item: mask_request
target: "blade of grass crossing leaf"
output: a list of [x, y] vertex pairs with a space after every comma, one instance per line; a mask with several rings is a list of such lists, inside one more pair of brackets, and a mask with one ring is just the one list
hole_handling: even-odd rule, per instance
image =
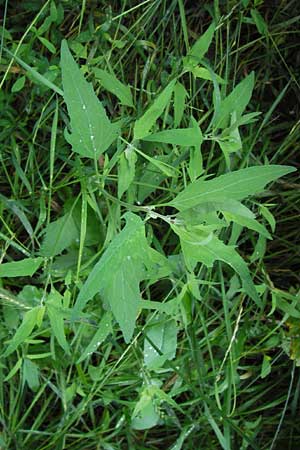
[[174, 89], [174, 127], [177, 128], [180, 124], [183, 117], [185, 106], [185, 102], [186, 98], [188, 95], [188, 93], [182, 83], [178, 82], [176, 82]]
[[152, 164], [156, 167], [163, 173], [167, 176], [171, 177], [176, 176], [177, 171], [176, 168], [173, 167], [161, 161], [157, 158], [153, 158], [144, 153], [140, 150], [136, 148], [135, 147], [136, 152], [140, 154], [142, 156]]
[[8, 49], [4, 48], [5, 51], [14, 59], [26, 70], [36, 79], [36, 81], [49, 88], [58, 94], [62, 96], [63, 96], [63, 91], [53, 83], [34, 69], [27, 64], [21, 59], [17, 56], [8, 50]]
[[97, 349], [110, 333], [112, 333], [112, 317], [110, 312], [105, 312], [98, 326], [98, 329], [93, 337], [91, 341], [84, 351], [83, 353], [78, 360], [77, 363], [78, 364], [83, 361], [89, 356], [97, 350]]
[[54, 171], [55, 152], [56, 146], [57, 127], [58, 121], [58, 101], [56, 98], [56, 102], [55, 109], [52, 124], [51, 130], [50, 147], [49, 168], [49, 190], [48, 205], [47, 224], [49, 224], [50, 220], [51, 204], [52, 194], [52, 190]]
[[52, 331], [59, 344], [67, 354], [70, 354], [70, 349], [65, 335], [64, 316], [63, 310], [62, 297], [56, 290], [52, 290], [49, 295], [46, 302], [46, 307], [49, 318]]
[[136, 153], [131, 145], [128, 145], [123, 153], [120, 155], [118, 169], [118, 198], [120, 199], [125, 191], [126, 192], [129, 187], [133, 181], [135, 176], [135, 167], [137, 159]]
[[60, 218], [55, 221], [48, 224], [46, 228], [45, 236], [40, 250], [41, 255], [47, 257], [51, 257], [55, 256], [71, 245], [78, 237], [78, 230], [76, 226], [75, 222], [72, 216], [72, 211], [75, 206], [77, 202], [78, 198], [77, 198], [69, 212]]
[[81, 212], [80, 233], [79, 248], [77, 266], [77, 270], [76, 277], [77, 281], [79, 281], [79, 277], [81, 265], [82, 258], [83, 254], [87, 228], [87, 199], [86, 184], [84, 176], [81, 181], [81, 190], [82, 194], [81, 199]]
[[7, 357], [17, 349], [19, 345], [21, 345], [31, 334], [36, 324], [37, 324], [41, 309], [42, 307], [38, 306], [27, 312], [24, 315], [22, 323], [17, 330], [8, 347], [4, 353], [2, 357]]

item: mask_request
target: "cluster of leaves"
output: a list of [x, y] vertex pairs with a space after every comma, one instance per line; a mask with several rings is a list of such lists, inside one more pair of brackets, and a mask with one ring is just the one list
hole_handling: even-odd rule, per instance
[[[2, 354], [4, 380], [5, 384], [20, 376], [22, 393], [27, 386], [38, 398], [47, 388], [60, 399], [63, 411], [61, 421], [54, 417], [58, 430], [50, 444], [64, 449], [66, 435], [73, 426], [77, 427], [82, 415], [99, 404], [102, 408], [103, 442], [103, 448], [113, 448], [110, 430], [115, 402], [124, 406], [125, 412], [116, 426], [117, 431], [124, 423], [132, 430], [147, 430], [158, 425], [180, 428], [180, 435], [170, 448], [180, 450], [191, 433], [196, 436], [200, 427], [208, 423], [212, 431], [203, 445], [229, 449], [235, 432], [243, 449], [256, 448], [255, 437], [260, 429], [262, 417], [240, 422], [239, 418], [246, 406], [236, 404], [236, 391], [251, 370], [247, 361], [246, 336], [265, 342], [266, 348], [256, 376], [263, 381], [270, 373], [272, 360], [266, 351], [276, 346], [274, 331], [265, 338], [249, 325], [249, 320], [265, 320], [265, 313], [275, 321], [277, 313], [289, 324], [291, 338], [297, 336], [298, 302], [299, 296], [277, 289], [257, 263], [262, 260], [267, 240], [271, 240], [276, 221], [268, 205], [253, 198], [263, 194], [270, 183], [294, 171], [294, 167], [244, 157], [242, 129], [255, 123], [260, 112], [246, 112], [255, 85], [255, 73], [251, 72], [226, 94], [228, 80], [217, 74], [207, 56], [222, 22], [218, 14], [191, 48], [187, 48], [155, 87], [142, 83], [140, 96], [129, 80], [119, 78], [109, 63], [105, 66], [76, 39], [64, 40], [57, 33], [50, 39], [51, 26], [57, 31], [63, 20], [63, 2], [58, 5], [51, 1], [49, 13], [40, 27], [31, 26], [31, 31], [48, 52], [55, 54], [60, 41], [60, 64], [37, 70], [29, 57], [24, 63], [26, 49], [5, 50], [27, 73], [17, 79], [10, 90], [14, 94], [23, 90], [27, 78], [36, 84], [39, 95], [47, 93], [46, 118], [52, 117], [46, 159], [42, 158], [49, 168], [48, 181], [40, 174], [44, 187], [40, 202], [40, 212], [35, 228], [27, 217], [27, 208], [18, 200], [25, 189], [30, 196], [35, 189], [16, 153], [13, 164], [21, 182], [21, 189], [12, 183], [12, 195], [1, 195], [2, 210], [17, 218], [29, 237], [29, 244], [5, 236], [7, 259], [0, 267], [4, 325], [0, 331], [5, 344]], [[206, 112], [201, 115], [191, 107], [191, 94], [187, 88], [187, 79], [207, 85]], [[195, 402], [202, 419], [194, 426], [187, 408]], [[250, 384], [244, 387], [247, 408], [255, 408]], [[251, 16], [259, 31], [265, 33], [261, 16], [252, 8]], [[58, 218], [50, 212], [57, 197], [65, 204]], [[124, 392], [115, 393], [108, 381], [112, 374], [116, 377], [112, 384], [125, 383]], [[109, 43], [110, 19], [98, 28]], [[94, 411], [82, 429], [94, 428], [97, 422]], [[60, 194], [59, 178], [64, 166], [69, 167]], [[294, 339], [290, 358], [299, 361], [299, 352]], [[92, 76], [102, 95], [102, 102], [86, 76]], [[87, 59], [87, 65], [80, 68], [69, 48], [80, 58]], [[133, 364], [142, 373], [131, 380], [129, 367]], [[9, 246], [26, 257], [15, 262]], [[188, 342], [193, 356], [179, 358]], [[32, 160], [40, 158], [34, 149], [37, 130], [32, 145]], [[183, 23], [184, 5], [180, 1], [179, 14]], [[113, 45], [122, 50], [123, 42], [116, 40]], [[15, 279], [20, 280], [17, 291], [12, 287]], [[270, 312], [267, 303], [269, 297], [273, 300]], [[118, 369], [127, 373], [118, 379]], [[17, 429], [29, 418], [26, 414]], [[16, 317], [12, 306], [21, 311]], [[133, 400], [127, 409], [128, 395]], [[53, 367], [54, 375], [46, 370]], [[44, 120], [42, 112], [38, 125]]]

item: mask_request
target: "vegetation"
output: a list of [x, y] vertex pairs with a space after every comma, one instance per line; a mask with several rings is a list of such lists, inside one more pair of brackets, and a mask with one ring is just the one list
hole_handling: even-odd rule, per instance
[[0, 352], [0, 449], [103, 449], [107, 450], [128, 449], [295, 449], [299, 444], [300, 343], [299, 238], [299, 185], [297, 172], [299, 141], [299, 3], [282, 0], [270, 7], [269, 2], [249, 0], [203, 3], [180, 0], [110, 1], [60, 0], [5, 2], [1, 30], [1, 85], [0, 215], [1, 221]]

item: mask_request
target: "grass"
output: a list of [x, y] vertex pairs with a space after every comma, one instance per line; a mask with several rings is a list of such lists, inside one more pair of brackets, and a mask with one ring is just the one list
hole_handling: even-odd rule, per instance
[[[213, 177], [253, 166], [276, 164], [298, 167], [299, 127], [298, 2], [280, 1], [275, 9], [262, 2], [215, 2], [196, 7], [192, 1], [86, 2], [61, 0], [54, 2], [6, 2], [1, 31], [1, 127], [0, 176], [1, 260], [4, 273], [1, 282], [0, 449], [171, 449], [295, 449], [299, 443], [299, 283], [298, 172], [292, 172], [243, 201], [272, 235], [272, 241], [253, 230], [224, 219], [225, 215], [200, 210], [206, 221], [199, 232], [199, 212], [177, 214], [175, 197], [202, 174]], [[70, 79], [62, 80], [61, 43], [65, 38], [79, 68], [92, 85], [113, 124], [122, 118], [122, 135], [95, 158], [84, 157], [65, 140], [64, 128], [76, 130], [66, 95]], [[203, 239], [210, 239], [206, 226], [213, 227], [214, 236], [226, 244], [234, 245], [246, 263], [257, 290], [261, 306], [255, 302], [231, 266], [217, 259], [212, 266], [200, 259], [192, 270], [182, 256], [183, 242], [176, 232], [175, 215]], [[239, 127], [243, 147], [225, 157], [217, 141], [222, 130], [209, 126], [217, 107], [218, 85], [223, 99], [254, 70], [255, 84], [246, 113], [262, 112], [257, 121]], [[184, 146], [135, 140], [136, 124], [170, 81], [176, 78], [181, 82], [177, 95], [179, 123], [174, 125], [174, 102], [169, 99], [149, 130], [153, 133], [175, 128], [193, 128], [192, 115], [205, 136], [201, 147], [203, 170], [197, 153]], [[195, 77], [190, 69], [183, 73], [183, 58], [215, 19], [216, 28], [211, 43], [200, 63], [215, 81]], [[120, 249], [127, 249], [119, 266], [118, 250], [110, 251], [115, 265], [102, 264], [95, 292], [88, 300], [82, 293], [97, 262], [103, 261], [117, 236], [123, 236]], [[115, 87], [105, 88], [98, 68], [129, 85], [134, 107], [119, 102]], [[139, 287], [144, 308], [137, 310], [131, 338], [129, 325], [121, 319], [127, 315], [127, 299], [135, 282]], [[147, 238], [131, 240], [123, 215], [127, 212], [139, 217]], [[4, 263], [14, 263], [32, 257], [39, 268], [33, 274]], [[147, 267], [148, 244], [156, 251], [156, 266]], [[85, 303], [83, 309], [76, 304], [80, 292]], [[112, 299], [122, 295], [125, 302], [115, 305]], [[9, 275], [9, 270], [21, 271], [15, 276]]]

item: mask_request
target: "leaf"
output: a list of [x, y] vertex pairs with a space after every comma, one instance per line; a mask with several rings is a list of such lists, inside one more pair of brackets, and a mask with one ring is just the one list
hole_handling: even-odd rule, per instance
[[271, 368], [272, 368], [270, 363], [271, 359], [272, 358], [267, 355], [264, 355], [262, 364], [260, 376], [262, 379], [268, 376], [271, 372]]
[[153, 142], [160, 142], [174, 145], [178, 145], [186, 147], [193, 146], [200, 146], [203, 140], [202, 135], [200, 128], [193, 127], [191, 128], [175, 129], [167, 130], [152, 134], [147, 136], [143, 138], [143, 140]]
[[38, 38], [41, 42], [50, 52], [50, 53], [55, 54], [56, 52], [55, 46], [47, 39], [43, 37], [39, 36], [38, 37]]
[[192, 47], [187, 56], [184, 58], [183, 63], [185, 68], [188, 69], [198, 64], [199, 62], [207, 52], [213, 38], [215, 29], [215, 25], [216, 24], [212, 23], [205, 32], [196, 42]]
[[153, 158], [148, 155], [140, 150], [136, 148], [135, 147], [136, 152], [140, 154], [144, 158], [156, 167], [163, 173], [167, 176], [172, 177], [176, 176], [177, 174], [177, 169], [171, 165], [166, 163], [162, 161], [162, 157], [157, 157], [157, 155], [156, 154]]
[[276, 225], [276, 221], [273, 215], [269, 209], [266, 206], [262, 205], [261, 204], [259, 208], [262, 215], [267, 221], [269, 224], [273, 233], [274, 233]]
[[31, 67], [27, 64], [21, 59], [17, 56], [8, 50], [8, 49], [4, 48], [5, 51], [23, 67], [30, 74], [31, 74], [34, 79], [39, 83], [51, 89], [55, 92], [60, 95], [63, 95], [63, 91], [53, 83], [44, 76]]
[[[211, 74], [209, 70], [204, 67], [198, 67], [193, 67], [191, 71], [196, 78], [206, 79], [205, 80], [213, 81], [212, 75]], [[222, 84], [226, 84], [226, 81], [218, 75], [214, 73], [215, 78], [218, 83]]]
[[254, 219], [253, 218], [249, 218], [236, 214], [229, 213], [224, 212], [224, 215], [227, 221], [232, 221], [244, 227], [246, 227], [255, 231], [269, 239], [272, 239], [272, 237], [265, 227]]
[[148, 135], [150, 130], [154, 125], [156, 121], [160, 116], [169, 103], [172, 95], [176, 80], [172, 80], [158, 96], [153, 103], [142, 116], [135, 122], [134, 129], [134, 139], [141, 139]]
[[135, 175], [135, 166], [137, 159], [136, 153], [133, 148], [130, 144], [120, 156], [118, 171], [118, 198], [120, 199], [125, 191], [126, 192], [129, 187], [134, 179]]
[[42, 256], [37, 258], [27, 258], [19, 261], [6, 263], [0, 263], [0, 277], [11, 277], [28, 276], [32, 276], [39, 268], [43, 261]]
[[111, 74], [103, 70], [98, 68], [93, 69], [96, 79], [100, 80], [101, 83], [104, 88], [116, 96], [120, 100], [121, 104], [127, 106], [134, 107], [133, 100], [130, 87], [120, 82], [114, 74]]
[[153, 395], [147, 386], [142, 392], [139, 400], [136, 404], [133, 412], [132, 417], [131, 425], [133, 429], [140, 430], [148, 429], [154, 427], [159, 422], [160, 416], [158, 412], [158, 408], [157, 408], [153, 399]]
[[16, 363], [5, 378], [4, 379], [3, 381], [6, 382], [10, 380], [20, 369], [22, 365], [23, 362], [21, 358], [19, 359], [18, 359]]
[[46, 228], [45, 236], [40, 250], [41, 255], [45, 257], [53, 257], [59, 254], [64, 250], [70, 246], [75, 240], [79, 238], [79, 233], [71, 213], [68, 213], [57, 220], [49, 224]]
[[234, 247], [226, 245], [204, 226], [192, 227], [189, 230], [182, 226], [175, 225], [171, 225], [176, 234], [180, 237], [181, 246], [188, 269], [192, 271], [198, 261], [204, 264], [208, 267], [212, 267], [214, 262], [218, 260], [222, 261], [231, 266], [240, 277], [242, 281], [243, 287], [246, 293], [256, 302], [258, 306], [261, 306], [261, 301], [257, 294], [246, 263], [236, 251]]
[[179, 126], [183, 116], [185, 107], [185, 100], [188, 95], [188, 93], [185, 88], [184, 85], [177, 81], [174, 87], [174, 127], [176, 128]]
[[30, 335], [38, 321], [42, 307], [38, 306], [32, 309], [24, 314], [23, 320], [20, 326], [17, 330], [14, 336], [11, 340], [9, 345], [5, 352], [4, 351], [3, 357], [7, 357], [16, 350], [18, 346], [22, 344]]
[[253, 9], [252, 7], [251, 11], [251, 15], [254, 21], [257, 28], [257, 29], [261, 35], [268, 36], [268, 29], [267, 24], [262, 16], [257, 9]]
[[235, 200], [229, 199], [224, 201], [212, 202], [205, 202], [193, 208], [184, 210], [178, 214], [178, 218], [183, 220], [190, 225], [198, 225], [207, 221], [207, 215], [213, 212], [219, 211], [223, 213], [227, 212], [241, 216], [246, 218], [255, 219], [254, 213], [241, 203]]
[[255, 166], [228, 173], [214, 178], [210, 180], [199, 179], [189, 185], [170, 202], [170, 204], [180, 210], [192, 208], [204, 202], [234, 200], [243, 200], [249, 196], [263, 191], [266, 185], [272, 181], [296, 170], [295, 168], [288, 166], [272, 165], [266, 166]]
[[251, 98], [252, 92], [253, 91], [255, 78], [254, 77], [254, 72], [251, 72], [245, 79], [240, 82], [226, 98], [222, 100], [217, 113], [214, 118], [213, 123], [214, 128], [226, 128], [230, 120], [231, 116], [235, 111], [237, 119], [240, 117], [248, 104]]
[[90, 355], [96, 351], [97, 349], [110, 333], [112, 333], [112, 320], [111, 313], [109, 312], [105, 312], [98, 326], [98, 329], [93, 337], [91, 341], [78, 360], [77, 363], [78, 364], [84, 360]]
[[87, 303], [96, 293], [100, 293], [105, 303], [109, 305], [113, 314], [121, 329], [125, 340], [128, 343], [132, 337], [141, 298], [139, 287], [140, 282], [146, 278], [145, 266], [152, 266], [148, 244], [146, 239], [143, 221], [136, 215], [129, 212], [125, 214], [126, 224], [122, 231], [115, 237], [97, 264], [96, 264], [82, 288], [76, 301], [73, 312], [73, 318], [77, 316]]
[[119, 124], [111, 124], [101, 103], [95, 94], [91, 85], [85, 79], [82, 73], [75, 62], [69, 50], [66, 40], [63, 39], [61, 49], [61, 63], [64, 98], [67, 105], [68, 111], [71, 121], [71, 126], [72, 134], [66, 133], [66, 139], [72, 146], [73, 150], [82, 156], [94, 159], [99, 157], [112, 143], [117, 138], [119, 131]]
[[[144, 342], [144, 361], [146, 366], [150, 369], [155, 370], [163, 366], [166, 360], [171, 360], [176, 356], [177, 340], [177, 328], [175, 320], [166, 320], [165, 315], [160, 315], [153, 324], [153, 321], [147, 330]], [[161, 353], [161, 354], [155, 349], [157, 348]], [[152, 342], [155, 346], [155, 347], [150, 343]]]
[[47, 299], [46, 303], [46, 307], [52, 331], [59, 344], [68, 355], [70, 355], [70, 350], [65, 334], [64, 318], [65, 314], [63, 309], [62, 296], [53, 288]]
[[38, 388], [40, 384], [39, 381], [39, 370], [38, 366], [29, 359], [25, 357], [23, 365], [23, 382], [27, 382], [28, 385], [31, 390], [35, 392]]
[[26, 78], [25, 76], [20, 76], [22, 77], [18, 77], [16, 81], [14, 83], [11, 89], [12, 94], [13, 93], [16, 93], [22, 90], [25, 84]]

